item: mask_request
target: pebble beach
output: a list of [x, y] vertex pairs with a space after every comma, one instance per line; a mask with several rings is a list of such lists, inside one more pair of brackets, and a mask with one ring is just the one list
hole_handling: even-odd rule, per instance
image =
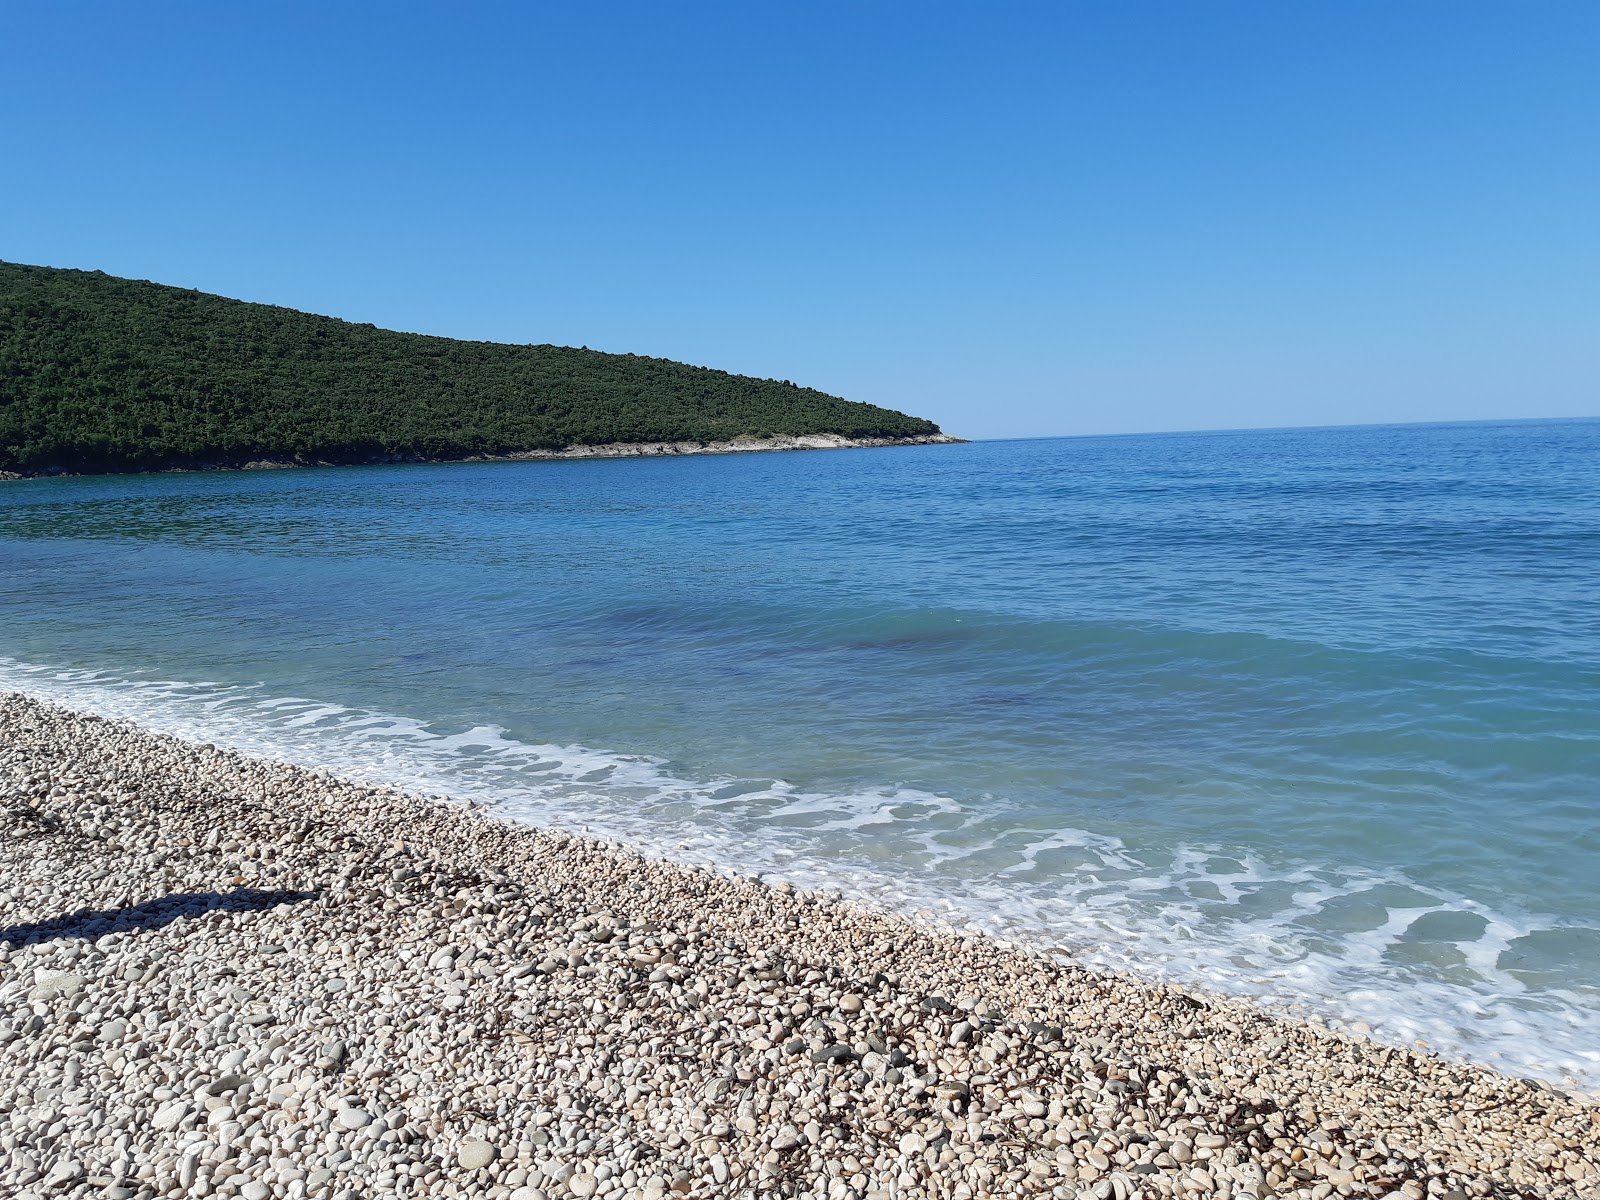
[[0, 698], [0, 1197], [487, 1198], [491, 1200], [776, 1196], [834, 1200], [1035, 1195], [1098, 1200], [1156, 1200], [1163, 1197], [1600, 1197], [1600, 1110], [1595, 1099], [1285, 1018], [1249, 1004], [1048, 960], [985, 937], [927, 928], [833, 895], [675, 864], [574, 834], [512, 825], [461, 803], [381, 789], [178, 740], [12, 695]]

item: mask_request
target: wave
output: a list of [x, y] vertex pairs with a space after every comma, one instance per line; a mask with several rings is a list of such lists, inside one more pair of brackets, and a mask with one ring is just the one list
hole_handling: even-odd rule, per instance
[[994, 797], [971, 803], [922, 790], [885, 786], [846, 792], [807, 791], [778, 779], [688, 778], [661, 759], [576, 746], [523, 743], [493, 725], [453, 731], [422, 720], [312, 699], [270, 695], [259, 685], [133, 679], [0, 658], [0, 687], [173, 735], [369, 782], [478, 802], [505, 819], [589, 833], [679, 862], [790, 880], [800, 886], [832, 890], [948, 927], [983, 932], [1092, 966], [1244, 996], [1396, 1044], [1421, 1040], [1439, 1053], [1588, 1089], [1600, 1088], [1600, 988], [1561, 973], [1562, 948], [1600, 934], [1536, 914], [1505, 912], [1401, 877], [1348, 866], [1279, 861], [1197, 841], [1167, 848], [1136, 847], [1105, 833], [1050, 827]]

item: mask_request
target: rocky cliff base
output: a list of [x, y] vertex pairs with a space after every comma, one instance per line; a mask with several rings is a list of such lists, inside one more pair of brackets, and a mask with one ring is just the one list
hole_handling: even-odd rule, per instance
[[[924, 445], [962, 444], [967, 440], [942, 434], [887, 438], [849, 438], [834, 434], [808, 434], [709, 442], [690, 441], [577, 445], [562, 448], [437, 457], [398, 454], [321, 458], [278, 456], [239, 456], [230, 458], [173, 460], [135, 473], [371, 465], [384, 464], [507, 461], [668, 456]], [[0, 470], [0, 481], [85, 473], [58, 467], [22, 473]]]

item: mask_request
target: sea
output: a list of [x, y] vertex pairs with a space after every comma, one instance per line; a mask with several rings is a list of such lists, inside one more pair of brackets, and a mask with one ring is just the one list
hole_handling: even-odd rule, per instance
[[834, 891], [949, 927], [980, 930], [1094, 967], [1240, 996], [1373, 1037], [1576, 1087], [1600, 1089], [1600, 419], [1084, 437], [818, 452], [46, 478], [0, 484], [0, 686], [201, 741], [485, 805], [507, 819], [585, 831], [676, 860]]

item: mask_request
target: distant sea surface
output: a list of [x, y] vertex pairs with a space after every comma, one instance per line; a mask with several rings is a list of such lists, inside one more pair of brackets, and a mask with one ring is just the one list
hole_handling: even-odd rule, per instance
[[407, 787], [485, 800], [510, 817], [589, 829], [681, 860], [796, 880], [1073, 954], [1088, 963], [1245, 995], [1520, 1073], [1600, 1088], [1600, 420], [1077, 438], [808, 453], [44, 479], [0, 485], [0, 685], [207, 741]]

